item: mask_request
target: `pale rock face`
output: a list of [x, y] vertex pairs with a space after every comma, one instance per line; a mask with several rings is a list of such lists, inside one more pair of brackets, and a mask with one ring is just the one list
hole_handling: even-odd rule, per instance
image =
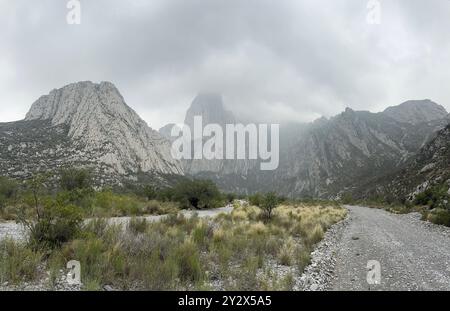
[[98, 150], [98, 161], [112, 166], [118, 174], [145, 172], [155, 172], [167, 174], [184, 174], [178, 161], [172, 159], [170, 152], [170, 143], [157, 132], [151, 129], [125, 102], [118, 90], [112, 83], [104, 82], [97, 84], [90, 82], [79, 82], [52, 91], [47, 95], [41, 97], [33, 104], [25, 119], [26, 121], [35, 120], [50, 120], [52, 125], [56, 126], [64, 124], [69, 127], [68, 137], [78, 146], [91, 151]]

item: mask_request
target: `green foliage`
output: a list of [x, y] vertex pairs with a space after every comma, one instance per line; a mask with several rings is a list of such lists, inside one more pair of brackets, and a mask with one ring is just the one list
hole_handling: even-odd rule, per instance
[[15, 284], [24, 281], [31, 281], [38, 277], [38, 268], [43, 256], [40, 252], [35, 251], [28, 248], [24, 245], [9, 239], [0, 240], [0, 283], [9, 282]]
[[139, 218], [133, 217], [128, 224], [128, 230], [134, 234], [143, 233], [145, 232], [148, 226], [147, 220], [144, 218]]
[[351, 193], [344, 193], [341, 198], [342, 205], [343, 204], [350, 204], [354, 203], [354, 201], [353, 197]]
[[18, 190], [18, 186], [16, 182], [6, 177], [0, 176], [0, 210], [2, 210], [5, 206], [8, 200], [15, 198], [17, 194]]
[[29, 243], [35, 248], [53, 248], [61, 246], [64, 243], [74, 238], [80, 229], [82, 221], [82, 214], [80, 208], [73, 205], [62, 205], [58, 202], [52, 199], [45, 201], [41, 215], [34, 221], [29, 221], [23, 218], [21, 220], [24, 225], [29, 229]]
[[258, 206], [258, 208], [261, 204], [263, 199], [263, 197], [260, 193], [256, 193], [252, 195], [250, 195], [248, 199], [250, 204], [254, 206]]
[[450, 197], [447, 192], [449, 186], [443, 185], [437, 185], [429, 188], [423, 192], [418, 194], [413, 202], [417, 205], [427, 205], [431, 208], [449, 208], [448, 204]]
[[236, 194], [232, 193], [226, 193], [225, 195], [227, 203], [231, 204], [237, 197]]
[[191, 242], [187, 241], [179, 246], [176, 250], [174, 255], [177, 261], [179, 269], [179, 276], [182, 281], [188, 282], [192, 282], [196, 283], [202, 281], [204, 274], [204, 272], [201, 266], [199, 252], [197, 246]]
[[219, 207], [222, 202], [221, 194], [216, 185], [212, 181], [206, 180], [194, 180], [192, 181], [186, 181], [182, 182], [175, 186], [174, 191], [174, 196], [176, 200], [180, 203], [183, 208], [188, 208], [203, 209]]
[[43, 195], [45, 190], [47, 186], [46, 183], [48, 182], [49, 174], [34, 174], [31, 179], [27, 180], [26, 185], [27, 191], [32, 195], [25, 197], [28, 199], [26, 203], [30, 206], [33, 206], [35, 210], [36, 216], [39, 219], [41, 216], [41, 208], [40, 199]]
[[83, 189], [90, 188], [92, 180], [91, 174], [87, 170], [83, 169], [71, 168], [66, 168], [61, 170], [60, 175], [60, 186], [62, 190], [68, 191], [72, 191], [78, 189]]
[[426, 219], [431, 222], [437, 224], [446, 226], [450, 227], [450, 211], [445, 209], [442, 209], [438, 208], [426, 214]]
[[157, 193], [156, 188], [150, 185], [147, 185], [143, 187], [143, 195], [149, 200], [153, 200], [157, 198]]
[[279, 201], [277, 196], [274, 192], [270, 192], [266, 194], [265, 194], [261, 201], [259, 206], [262, 210], [265, 218], [269, 221], [272, 217], [273, 210], [276, 208], [279, 203]]

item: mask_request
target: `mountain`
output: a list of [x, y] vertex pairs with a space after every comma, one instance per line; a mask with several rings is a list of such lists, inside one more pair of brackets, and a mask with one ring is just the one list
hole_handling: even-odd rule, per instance
[[0, 124], [0, 141], [4, 147], [0, 152], [1, 164], [0, 173], [16, 177], [25, 177], [38, 170], [56, 169], [66, 165], [83, 166], [91, 167], [100, 184], [118, 183], [122, 179], [136, 180], [139, 174], [160, 175], [184, 174], [180, 163], [172, 159], [170, 153], [170, 143], [157, 132], [151, 129], [125, 102], [118, 90], [112, 83], [104, 82], [97, 84], [90, 82], [77, 82], [52, 91], [47, 95], [40, 97], [31, 107], [24, 120], [16, 122]]
[[447, 187], [450, 186], [450, 125], [448, 125], [436, 133], [435, 137], [421, 148], [408, 162], [401, 170], [392, 174], [385, 176], [376, 182], [376, 187], [371, 188], [372, 194], [385, 195], [389, 195], [397, 199], [411, 201], [415, 198], [416, 195], [424, 191], [434, 185], [439, 185], [446, 183]]
[[222, 96], [220, 94], [212, 93], [199, 93], [194, 99], [186, 113], [184, 124], [188, 125], [193, 130], [194, 118], [196, 116], [201, 116], [204, 125], [209, 124], [215, 124], [224, 125], [228, 123], [234, 124], [237, 121], [232, 112], [225, 109]]
[[[329, 119], [322, 118], [308, 124], [281, 124], [280, 129], [280, 166], [274, 171], [261, 172], [257, 161], [239, 160], [242, 165], [237, 165], [238, 161], [216, 160], [198, 160], [191, 162], [185, 168], [186, 173], [197, 177], [214, 179], [224, 190], [243, 192], [268, 191], [274, 190], [287, 196], [300, 197], [336, 198], [347, 192], [359, 192], [360, 185], [368, 183], [379, 177], [400, 169], [404, 166], [408, 159], [430, 140], [436, 132], [448, 124], [448, 115], [443, 107], [429, 100], [422, 101], [409, 101], [395, 107], [391, 107], [380, 113], [373, 113], [365, 111], [355, 111], [349, 108], [342, 113]], [[214, 103], [213, 108], [215, 119], [224, 119], [230, 114], [223, 109], [223, 104]], [[192, 120], [192, 110], [199, 114], [209, 112], [204, 100], [201, 109], [189, 109], [187, 120]]]
[[428, 99], [423, 100], [413, 100], [405, 102], [397, 106], [389, 107], [382, 113], [400, 122], [414, 124], [442, 119], [447, 113], [444, 107], [435, 103]]
[[[192, 135], [194, 130], [194, 117], [198, 116], [202, 116], [202, 130], [208, 124], [217, 124], [221, 126], [224, 134], [223, 145], [223, 156], [226, 152], [225, 129], [226, 124], [235, 124], [240, 122], [231, 111], [227, 110], [224, 105], [222, 95], [214, 93], [200, 93], [195, 97], [186, 113], [185, 120], [185, 124], [191, 129]], [[221, 175], [228, 174], [243, 176], [247, 174], [250, 169], [256, 166], [257, 161], [244, 159], [225, 159], [225, 155], [223, 159], [214, 159], [210, 160], [204, 159], [190, 159], [182, 161], [184, 170], [187, 174], [201, 178], [207, 178], [216, 179], [217, 176], [209, 176], [217, 174]], [[202, 140], [202, 144], [209, 138], [205, 136]]]

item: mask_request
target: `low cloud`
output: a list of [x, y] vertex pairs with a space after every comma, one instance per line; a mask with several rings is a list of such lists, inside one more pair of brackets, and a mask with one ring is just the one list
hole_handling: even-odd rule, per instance
[[380, 0], [382, 12], [380, 25], [371, 25], [366, 22], [367, 2], [362, 0], [327, 1], [267, 0], [224, 0], [82, 1], [82, 25], [66, 25], [66, 0], [27, 1], [23, 0], [12, 1], [0, 0], [0, 113], [2, 122], [22, 118], [34, 100], [53, 89], [78, 80], [109, 81], [115, 83], [127, 101], [152, 127], [157, 128], [169, 122], [181, 122], [192, 99], [201, 91], [222, 92], [228, 107], [241, 117], [270, 121], [309, 121], [322, 115], [331, 116], [348, 106], [354, 109], [377, 111], [409, 99], [430, 98], [450, 109], [450, 90], [443, 83], [450, 80], [450, 43], [447, 36], [450, 25], [450, 1], [437, 0], [425, 1]]

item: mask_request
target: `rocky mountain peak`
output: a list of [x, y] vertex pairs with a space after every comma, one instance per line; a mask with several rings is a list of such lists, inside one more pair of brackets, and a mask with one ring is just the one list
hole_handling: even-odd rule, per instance
[[199, 93], [194, 99], [191, 105], [186, 114], [185, 120], [185, 124], [190, 126], [192, 128], [193, 124], [194, 116], [203, 116], [203, 124], [217, 123], [218, 124], [235, 123], [235, 118], [231, 111], [226, 110], [224, 106], [222, 97], [220, 94], [212, 93]]
[[109, 82], [95, 83], [88, 81], [69, 84], [59, 89], [54, 89], [47, 95], [41, 97], [34, 103], [26, 116], [25, 121], [44, 120], [51, 122], [52, 126], [64, 125], [68, 127], [68, 136], [80, 149], [89, 150], [98, 150], [98, 161], [112, 166], [114, 170], [120, 174], [152, 171], [162, 173], [173, 174], [181, 174], [182, 170], [177, 161], [171, 159], [169, 142], [157, 132], [153, 130], [139, 117], [137, 113], [126, 104], [123, 97], [115, 86]]
[[448, 113], [444, 107], [428, 99], [422, 100], [413, 100], [407, 101], [397, 106], [389, 107], [382, 112], [383, 114], [388, 116], [400, 122], [414, 124], [442, 119], [446, 117]]

